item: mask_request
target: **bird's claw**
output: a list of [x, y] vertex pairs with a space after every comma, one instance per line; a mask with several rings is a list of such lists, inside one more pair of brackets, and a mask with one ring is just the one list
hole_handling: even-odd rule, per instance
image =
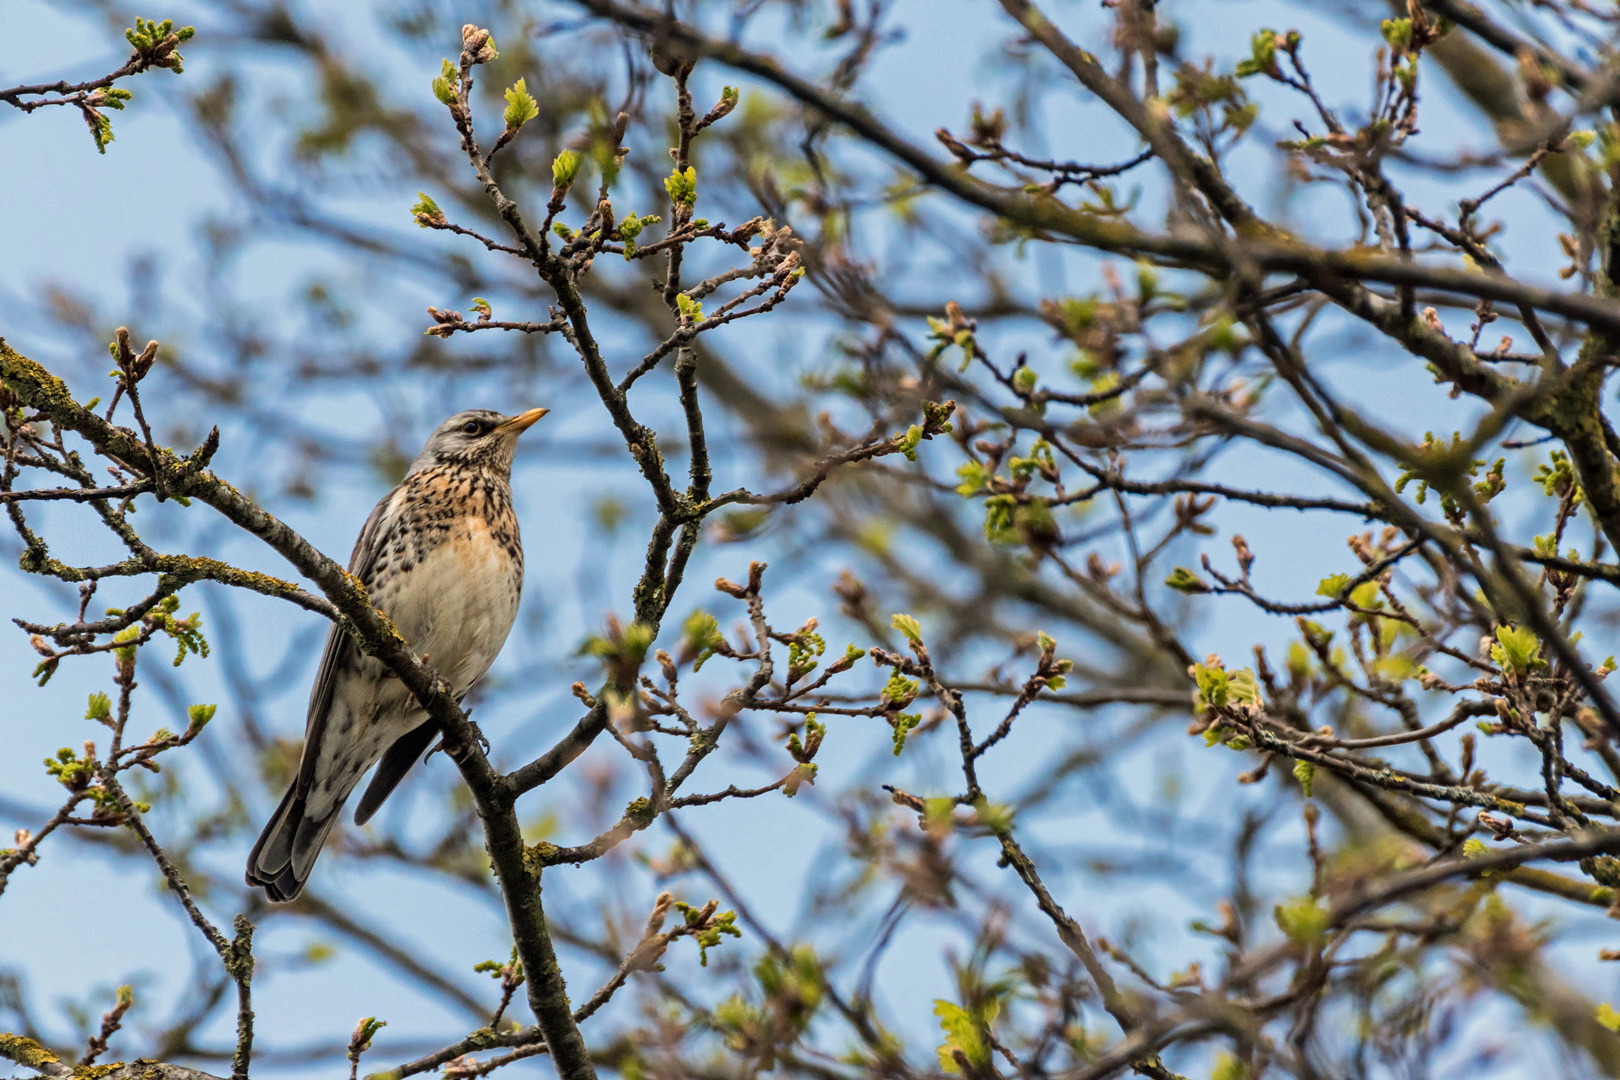
[[[486, 755], [490, 752], [490, 743], [476, 722], [467, 718], [466, 722], [471, 734]], [[429, 749], [423, 760], [431, 758], [433, 754], [443, 751], [453, 758], [460, 760], [461, 755], [450, 752], [449, 740], [442, 735], [439, 740]]]

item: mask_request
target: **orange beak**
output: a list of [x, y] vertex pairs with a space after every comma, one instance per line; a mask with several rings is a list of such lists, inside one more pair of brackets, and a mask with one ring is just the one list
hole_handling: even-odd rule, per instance
[[551, 411], [545, 408], [534, 408], [514, 416], [499, 426], [501, 430], [519, 434], [527, 429]]

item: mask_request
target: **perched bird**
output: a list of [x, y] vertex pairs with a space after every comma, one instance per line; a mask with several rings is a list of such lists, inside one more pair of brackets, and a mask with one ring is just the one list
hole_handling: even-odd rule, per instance
[[[401, 483], [376, 505], [362, 529], [348, 566], [415, 652], [428, 658], [459, 701], [489, 669], [515, 621], [523, 574], [523, 554], [511, 497], [510, 476], [518, 436], [549, 411], [538, 407], [511, 417], [487, 410], [460, 411], [437, 428]], [[431, 742], [437, 728], [410, 694], [382, 663], [360, 653], [352, 639], [335, 624], [328, 636], [308, 706], [306, 737], [297, 776], [248, 857], [246, 880], [276, 902], [292, 901], [302, 891], [324, 842], [350, 793], [371, 765], [381, 762], [354, 815], [358, 825], [371, 817]]]

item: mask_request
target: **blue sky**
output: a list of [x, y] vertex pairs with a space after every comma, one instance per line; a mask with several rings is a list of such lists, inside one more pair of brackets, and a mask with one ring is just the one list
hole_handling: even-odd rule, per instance
[[[0, 115], [0, 184], [9, 212], [0, 218], [0, 332], [18, 349], [51, 363], [94, 364], [70, 341], [37, 328], [52, 281], [100, 288], [135, 313], [160, 308], [158, 321], [206, 344], [207, 298], [182, 286], [203, 271], [201, 223], [239, 219], [240, 201], [174, 108], [187, 84], [216, 76], [205, 5], [174, 14], [199, 26], [184, 77], [156, 71], [131, 83], [138, 98], [116, 121], [117, 142], [98, 156], [79, 118], [65, 110]], [[41, 866], [17, 875], [0, 908], [0, 966], [22, 969], [43, 1001], [82, 1000], [99, 1013], [107, 989], [139, 971], [150, 1024], [183, 997], [201, 942], [153, 883], [156, 871], [125, 861], [117, 871], [69, 842], [53, 844]], [[524, 617], [545, 623], [531, 642], [560, 659], [614, 607], [623, 612], [641, 554], [635, 533], [607, 542], [588, 523], [595, 494], [627, 480], [627, 464], [552, 457], [601, 431], [604, 418], [585, 411], [551, 417], [531, 434], [516, 478], [532, 570]], [[940, 125], [961, 125], [974, 99], [995, 96], [977, 51], [1001, 25], [979, 4], [909, 0], [896, 10], [906, 38], [878, 61], [866, 91], [887, 117], [921, 141]], [[437, 1002], [388, 983], [379, 966], [346, 948], [328, 963], [264, 980], [256, 997], [264, 1040], [286, 1046], [340, 1040], [363, 1014], [390, 1020], [368, 1065], [383, 1068], [408, 1034], [456, 1036], [470, 1025]], [[500, 913], [463, 892], [388, 871], [325, 866], [337, 893], [371, 917], [406, 928], [411, 943], [492, 1001], [470, 965], [502, 953]], [[766, 816], [738, 806], [682, 819], [717, 845], [725, 865], [784, 936], [807, 927], [798, 902], [822, 845], [837, 842], [800, 804], [776, 804]], [[27, 641], [0, 633], [0, 699], [18, 704], [0, 720], [0, 794], [43, 807], [55, 794], [35, 763], [53, 745], [86, 738], [82, 697], [105, 681], [92, 661], [68, 668], [46, 690], [31, 690]], [[258, 299], [264, 316], [296, 313], [304, 284], [326, 276], [385, 298], [366, 309], [365, 331], [402, 342], [420, 334], [425, 304], [455, 302], [412, 281], [374, 282], [343, 251], [274, 239], [255, 245], [253, 261], [230, 269], [239, 293]], [[1332, 100], [1364, 100], [1367, 62], [1329, 11], [1258, 2], [1165, 3], [1186, 29], [1188, 53], [1239, 57], [1256, 25], [1297, 26], [1307, 33], [1315, 74]], [[0, 5], [0, 84], [98, 75], [122, 62], [123, 44], [104, 23], [63, 4], [9, 0]], [[1080, 813], [1048, 841], [1074, 844], [1077, 864], [1055, 873], [1061, 893], [1089, 925], [1124, 938], [1141, 911], [1192, 913], [1217, 888], [1088, 891], [1082, 856], [1147, 857], [1162, 850], [1151, 820], [1115, 822]], [[1312, 594], [1325, 562], [1349, 567], [1342, 522], [1300, 519], [1279, 530], [1276, 517], [1228, 506], [1219, 525], [1249, 537], [1269, 593], [1301, 599]], [[1438, 396], [1412, 359], [1346, 331], [1343, 363], [1329, 375], [1415, 435], [1425, 429]], [[931, 1039], [931, 999], [949, 990], [940, 948], [945, 920], [920, 919], [904, 933], [879, 973], [900, 1030]], [[297, 609], [258, 600], [248, 603], [260, 669], [290, 658], [291, 676], [269, 722], [282, 734], [298, 732], [321, 627]], [[1182, 774], [1194, 818], [1267, 803], [1270, 794], [1201, 780], [1197, 746], [1161, 743], [1116, 770], [1115, 783], [1149, 801], [1166, 775]], [[348, 470], [319, 500], [272, 507], [328, 552], [341, 558], [382, 484], [364, 470]], [[522, 747], [503, 748], [501, 732], [542, 745], [577, 715], [562, 679], [517, 702], [504, 697], [484, 729], [509, 760], [522, 759]], [[394, 388], [407, 405], [338, 400], [308, 418], [312, 427], [358, 441], [436, 408], [442, 389], [420, 384]], [[1044, 713], [1029, 740], [996, 759], [989, 782], [1010, 791], [1041, 762], [1042, 746], [1063, 739], [1103, 745], [1124, 716], [1066, 718]], [[1098, 110], [1052, 95], [1052, 152], [1098, 160], [1121, 159], [1135, 148]], [[1193, 639], [1200, 650], [1281, 642], [1288, 628], [1231, 600], [1203, 605]], [[825, 588], [841, 564], [820, 552], [771, 552], [801, 570], [795, 586], [772, 599], [777, 622], [788, 627], [828, 608]], [[1517, 228], [1502, 241], [1529, 277], [1554, 280], [1556, 246], [1533, 197], [1510, 194]], [[633, 865], [605, 873], [550, 875], [547, 902], [573, 912], [624, 890], [655, 891]], [[417, 179], [401, 176], [357, 192], [344, 211], [378, 229], [405, 229]], [[167, 507], [153, 516], [163, 534], [209, 542], [248, 566], [276, 569], [269, 553]], [[747, 330], [766, 355], [786, 358], [787, 374], [815, 366], [830, 329], [808, 320], [808, 332]], [[281, 451], [246, 425], [228, 430], [215, 468], [230, 478]], [[831, 772], [873, 761], [882, 733], [841, 731], [822, 768]], [[42, 618], [57, 590], [10, 576], [2, 614]], [[1292, 463], [1238, 456], [1234, 468], [1255, 470], [1258, 484], [1281, 487], [1317, 482]], [[193, 661], [181, 672], [186, 700], [227, 700], [218, 667]], [[299, 955], [314, 936], [285, 920], [259, 938], [261, 958]], [[693, 577], [741, 576], [747, 549], [708, 550]], [[920, 785], [950, 774], [944, 748], [922, 747], [904, 767]], [[1095, 259], [1023, 266], [1029, 284], [1045, 288], [1053, 275], [1095, 276]], [[570, 840], [576, 786], [539, 795], [534, 815], [556, 814]], [[156, 297], [132, 297], [125, 269], [138, 256], [160, 267]], [[546, 577], [572, 582], [594, 576], [606, 583], [577, 602], [547, 600]], [[1474, 131], [1441, 91], [1426, 114], [1426, 127]], [[423, 92], [427, 78], [403, 54], [388, 61], [402, 93]], [[63, 558], [94, 559], [101, 539], [58, 529]], [[1090, 5], [1052, 5], [1083, 36], [1099, 19]], [[578, 988], [593, 985], [597, 974], [584, 958], [566, 954]], [[1046, 339], [1025, 327], [997, 343], [1008, 352]], [[61, 935], [70, 926], [73, 955], [118, 961], [65, 964]], [[1456, 193], [1418, 185], [1411, 194], [1448, 206]], [[359, 49], [369, 9], [347, 9]], [[1297, 852], [1276, 852], [1278, 873], [1298, 874]], [[576, 520], [528, 511], [523, 507], [577, 507]], [[1186, 955], [1180, 934], [1164, 942], [1166, 961]], [[227, 707], [208, 738], [232, 738]], [[394, 433], [413, 452], [427, 427]], [[398, 819], [410, 830], [426, 808], [408, 805]], [[268, 60], [249, 76], [273, 83], [276, 67]], [[521, 659], [506, 656], [493, 677], [517, 672]], [[656, 830], [646, 845], [654, 851], [670, 839]]]

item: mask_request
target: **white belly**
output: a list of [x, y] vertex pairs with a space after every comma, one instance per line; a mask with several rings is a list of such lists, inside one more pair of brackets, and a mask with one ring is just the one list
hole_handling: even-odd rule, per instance
[[441, 673], [456, 696], [466, 693], [486, 672], [506, 640], [515, 619], [521, 585], [521, 569], [492, 536], [483, 518], [462, 518], [453, 529], [450, 538], [429, 553], [407, 573], [394, 579], [400, 584], [375, 598], [379, 607], [389, 615], [411, 648]]

